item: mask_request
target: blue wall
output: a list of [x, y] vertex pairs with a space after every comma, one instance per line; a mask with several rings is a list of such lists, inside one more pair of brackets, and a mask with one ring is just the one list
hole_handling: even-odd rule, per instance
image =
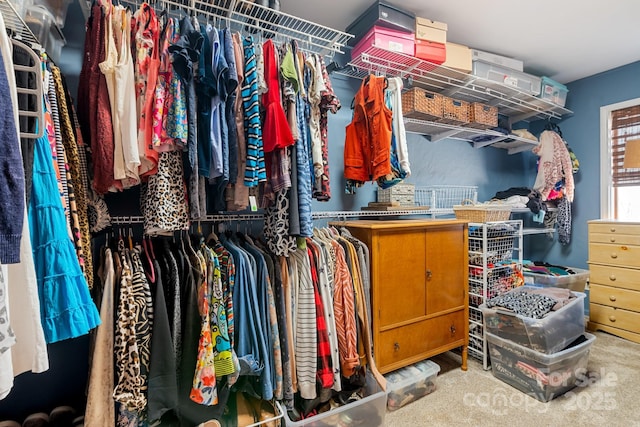
[[[408, 149], [411, 163], [412, 175], [406, 181], [417, 186], [436, 185], [478, 185], [478, 200], [490, 199], [496, 191], [518, 186], [531, 186], [534, 178], [526, 176], [523, 158], [520, 154], [508, 155], [506, 150], [488, 147], [479, 149], [473, 148], [468, 142], [450, 139], [435, 142], [431, 142], [419, 134], [408, 134]], [[359, 80], [340, 76], [333, 74], [332, 79], [333, 87], [342, 104], [341, 110], [337, 114], [329, 116], [329, 147], [332, 199], [328, 202], [314, 202], [313, 211], [344, 210], [359, 210], [370, 201], [375, 201], [376, 185], [370, 183], [359, 189], [355, 195], [344, 195], [343, 155], [345, 128], [350, 122], [352, 113], [350, 106], [351, 101], [360, 84]]]
[[[558, 243], [556, 238], [550, 239], [544, 235], [532, 235], [525, 238], [525, 258], [588, 269], [587, 221], [600, 217], [600, 107], [606, 105], [640, 97], [640, 62], [631, 64], [573, 82], [568, 84], [569, 92], [566, 105], [574, 114], [559, 123], [565, 139], [574, 151], [580, 162], [580, 170], [574, 177], [576, 184], [575, 200], [572, 206], [572, 234], [571, 243], [565, 246]], [[531, 187], [535, 181], [537, 156], [530, 152], [508, 155], [506, 150], [489, 147], [476, 149], [466, 142], [450, 139], [433, 143], [419, 135], [409, 133], [408, 146], [413, 175], [405, 181], [418, 185], [478, 185], [478, 200], [489, 200], [497, 191], [515, 187]], [[367, 184], [354, 195], [344, 195], [342, 172], [342, 155], [344, 144], [344, 129], [351, 119], [350, 102], [359, 85], [359, 80], [333, 75], [331, 80], [343, 106], [339, 113], [329, 117], [329, 133], [332, 200], [326, 203], [314, 202], [314, 211], [341, 210], [357, 210], [375, 200], [375, 185]], [[534, 122], [529, 125], [534, 134], [538, 135], [544, 127], [544, 122]]]
[[[569, 83], [568, 88], [567, 107], [575, 114], [559, 123], [565, 139], [574, 151], [580, 163], [580, 171], [573, 177], [577, 180], [575, 198], [572, 208], [572, 238], [570, 245], [562, 246], [555, 240], [551, 242], [546, 239], [529, 237], [530, 244], [526, 256], [532, 259], [539, 259], [580, 268], [587, 268], [588, 253], [587, 234], [587, 221], [600, 218], [600, 107], [640, 97], [640, 61]], [[529, 166], [534, 165], [527, 173], [535, 179], [535, 156], [531, 153], [527, 153], [523, 156], [534, 160], [524, 162]]]

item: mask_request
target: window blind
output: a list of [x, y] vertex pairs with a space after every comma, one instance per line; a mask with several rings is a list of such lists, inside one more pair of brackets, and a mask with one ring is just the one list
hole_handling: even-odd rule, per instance
[[630, 107], [616, 110], [611, 113], [611, 138], [612, 146], [611, 157], [612, 183], [614, 187], [635, 186], [640, 186], [640, 168], [624, 168], [624, 161], [626, 149], [626, 142], [631, 140], [640, 139], [640, 105]]

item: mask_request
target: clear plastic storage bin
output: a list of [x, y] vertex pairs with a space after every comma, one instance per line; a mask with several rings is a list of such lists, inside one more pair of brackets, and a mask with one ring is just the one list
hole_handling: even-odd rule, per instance
[[435, 382], [437, 375], [440, 370], [440, 366], [431, 360], [424, 360], [411, 365], [397, 370], [385, 375], [387, 396], [387, 408], [390, 410], [395, 410], [433, 392], [436, 389]]
[[[584, 307], [585, 293], [571, 292], [575, 297], [569, 303], [558, 310], [552, 311], [540, 319], [526, 317], [498, 307], [489, 308], [483, 303], [479, 308], [483, 312], [484, 324], [486, 331], [502, 339], [510, 340], [516, 344], [546, 354], [551, 354], [561, 350], [585, 332]], [[519, 292], [530, 287], [524, 286], [513, 289], [507, 293]]]
[[552, 354], [544, 354], [524, 347], [495, 335], [486, 333], [493, 375], [497, 378], [536, 399], [543, 402], [547, 402], [578, 386], [587, 386], [583, 379], [586, 373], [590, 348], [595, 340], [595, 336], [588, 333], [581, 334], [572, 346]]
[[548, 100], [564, 108], [568, 92], [568, 88], [564, 85], [550, 78], [543, 76], [541, 80], [541, 87], [540, 98]]
[[287, 411], [284, 411], [284, 417], [285, 425], [289, 427], [326, 427], [343, 426], [345, 427], [354, 426], [380, 427], [384, 426], [384, 418], [386, 410], [386, 393], [373, 375], [367, 374], [365, 386], [364, 398], [337, 408], [296, 422], [291, 420]]
[[525, 270], [524, 273], [525, 283], [528, 285], [538, 287], [554, 287], [567, 288], [577, 292], [584, 292], [588, 279], [589, 281], [590, 271], [578, 268], [571, 268], [571, 270], [575, 271], [575, 274], [559, 275], [554, 275], [531, 272]]
[[536, 76], [505, 67], [500, 66], [477, 60], [473, 62], [473, 75], [507, 86], [512, 87], [526, 93], [536, 96], [540, 95], [541, 87], [541, 78]]

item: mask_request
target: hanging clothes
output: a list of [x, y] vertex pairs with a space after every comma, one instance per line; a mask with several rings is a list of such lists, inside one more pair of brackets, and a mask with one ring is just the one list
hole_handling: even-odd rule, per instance
[[50, 343], [86, 334], [100, 323], [98, 312], [89, 294], [86, 280], [80, 268], [73, 246], [66, 233], [66, 223], [60, 200], [57, 196], [57, 185], [46, 134], [37, 140], [34, 154], [34, 169], [33, 192], [29, 212], [30, 228], [33, 232], [32, 241], [41, 306], [41, 314], [46, 341]]
[[[0, 264], [10, 264], [20, 262], [20, 244], [22, 232], [22, 213], [24, 209], [24, 173], [17, 130], [17, 107], [10, 108], [14, 105], [12, 91], [15, 92], [15, 82], [13, 87], [9, 85], [8, 75], [13, 76], [13, 70], [8, 73], [2, 53], [0, 57], [0, 97], [3, 107], [0, 116], [0, 140], [3, 144], [1, 152], [2, 182], [0, 194], [0, 202], [3, 207], [0, 217]], [[12, 61], [10, 56], [7, 61]], [[2, 36], [6, 35], [5, 31]]]
[[100, 317], [101, 323], [97, 330], [90, 368], [87, 398], [87, 403], [85, 411], [85, 424], [90, 425], [103, 425], [115, 426], [115, 403], [112, 396], [114, 388], [114, 337], [115, 303], [114, 296], [116, 279], [112, 251], [106, 247], [102, 253], [102, 263], [99, 273], [102, 287], [100, 311]]
[[144, 152], [140, 153], [137, 137], [137, 125], [136, 98], [129, 95], [135, 92], [135, 77], [131, 41], [131, 26], [132, 16], [131, 11], [121, 6], [115, 6], [113, 13], [112, 24], [115, 44], [116, 58], [113, 68], [114, 101], [112, 105], [112, 114], [114, 133], [114, 177], [121, 180], [121, 184], [124, 189], [140, 184], [140, 168]]
[[112, 115], [105, 76], [99, 71], [99, 64], [105, 60], [105, 51], [106, 29], [104, 23], [104, 16], [102, 8], [99, 4], [95, 3], [92, 8], [91, 16], [87, 23], [87, 36], [85, 42], [83, 68], [79, 76], [78, 97], [78, 110], [80, 114], [79, 119], [85, 135], [85, 141], [89, 141], [93, 157], [93, 187], [98, 194], [104, 194], [110, 191], [114, 183], [114, 144]]
[[262, 132], [259, 109], [257, 74], [254, 42], [252, 36], [248, 36], [243, 39], [244, 56], [245, 60], [244, 83], [242, 90], [242, 94], [244, 109], [244, 127], [246, 135], [247, 146], [245, 174], [244, 181], [247, 187], [256, 187], [261, 183], [266, 181], [266, 173], [264, 159]]
[[159, 39], [160, 33], [159, 22], [153, 8], [147, 3], [143, 3], [134, 14], [132, 24], [136, 58], [134, 62], [135, 72], [135, 79], [136, 108], [138, 119], [138, 147], [140, 158], [139, 174], [141, 178], [147, 177], [156, 173], [158, 161], [158, 152], [153, 149], [153, 115], [154, 97], [160, 65], [159, 52]]
[[392, 131], [392, 111], [385, 105], [384, 91], [387, 86], [387, 78], [380, 76], [371, 75], [364, 79], [354, 99], [354, 111], [352, 121], [346, 128], [344, 156], [344, 175], [347, 180], [347, 189], [350, 193], [354, 187], [360, 186], [365, 182], [378, 179], [391, 173], [390, 155]]
[[329, 145], [328, 134], [328, 113], [336, 114], [341, 109], [341, 103], [333, 90], [329, 76], [322, 56], [318, 56], [320, 67], [324, 81], [325, 90], [321, 92], [319, 125], [320, 129], [322, 166], [322, 173], [319, 178], [315, 181], [313, 197], [319, 201], [328, 201], [331, 197], [329, 165], [329, 156], [328, 149]]
[[559, 181], [564, 181], [564, 195], [568, 198], [569, 202], [573, 201], [575, 188], [572, 170], [572, 162], [568, 151], [565, 144], [560, 136], [554, 131], [544, 130], [539, 139], [540, 143], [531, 150], [540, 157], [538, 172], [533, 188], [541, 193], [542, 200], [547, 200], [551, 192]]
[[277, 149], [287, 148], [295, 143], [288, 125], [287, 119], [282, 106], [281, 99], [278, 66], [278, 59], [277, 52], [271, 39], [269, 39], [263, 45], [263, 51], [265, 76], [267, 91], [262, 97], [262, 102], [264, 110], [263, 137], [265, 154]]

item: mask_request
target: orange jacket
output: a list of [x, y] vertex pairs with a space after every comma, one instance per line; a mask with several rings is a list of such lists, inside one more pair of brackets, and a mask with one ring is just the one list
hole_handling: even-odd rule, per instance
[[359, 90], [356, 94], [354, 100], [354, 111], [352, 121], [346, 128], [344, 155], [344, 175], [346, 179], [363, 182], [370, 181], [391, 173], [390, 154], [392, 134], [392, 111], [385, 105], [384, 92], [387, 86], [387, 81], [385, 77], [370, 75], [364, 79]]

